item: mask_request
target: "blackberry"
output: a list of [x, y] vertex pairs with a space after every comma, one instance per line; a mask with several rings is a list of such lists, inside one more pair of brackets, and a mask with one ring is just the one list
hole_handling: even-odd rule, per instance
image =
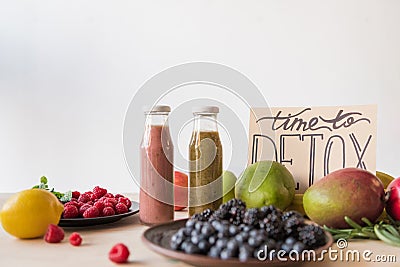
[[304, 243], [307, 247], [308, 248], [316, 248], [321, 246], [325, 244], [326, 242], [325, 238], [325, 234], [322, 228], [316, 225], [313, 225], [309, 224], [311, 225], [306, 225], [298, 229], [298, 240]]
[[200, 213], [203, 218], [207, 221], [208, 221], [214, 212], [213, 210], [209, 209], [205, 209], [204, 211]]
[[274, 211], [270, 213], [260, 221], [260, 229], [264, 229], [268, 237], [273, 239], [278, 240], [282, 239], [283, 233], [283, 226], [281, 218], [281, 212], [279, 211]]
[[210, 209], [206, 209], [200, 213], [194, 214], [190, 219], [190, 220], [206, 222], [207, 221], [211, 218], [214, 212], [214, 211]]
[[246, 211], [246, 204], [242, 201], [238, 199], [230, 199], [226, 204], [231, 207], [230, 208], [229, 210], [230, 218], [229, 220], [232, 224], [236, 225], [240, 225], [242, 222], [242, 220]]
[[243, 222], [244, 223], [248, 225], [255, 226], [259, 226], [259, 222], [260, 216], [259, 209], [257, 208], [251, 208], [247, 210], [244, 215]]
[[227, 203], [225, 203], [221, 205], [218, 210], [215, 211], [212, 216], [213, 219], [222, 220], [230, 219], [229, 218], [229, 214], [230, 206], [227, 205]]
[[[231, 209], [233, 207], [237, 207], [246, 208], [246, 204], [242, 201], [239, 199], [233, 198], [235, 199], [232, 199], [225, 203], [225, 204], [228, 208], [229, 209]], [[223, 204], [220, 208], [225, 205]]]
[[[292, 251], [302, 252], [305, 249], [313, 249], [321, 246], [326, 243], [324, 231], [319, 227], [315, 225], [306, 225], [304, 217], [299, 213], [295, 211], [282, 212], [281, 210], [271, 205], [263, 207], [259, 209], [255, 208], [246, 209], [245, 203], [238, 199], [233, 199], [222, 205], [215, 212], [209, 209], [193, 216], [186, 222], [185, 226], [178, 230], [170, 239], [170, 247], [174, 250], [178, 250], [190, 254], [200, 254], [207, 255], [214, 258], [220, 258], [224, 260], [232, 258], [238, 258], [241, 262], [246, 261], [251, 258], [259, 256], [260, 252], [283, 250], [286, 255]], [[271, 254], [268, 258], [273, 258], [276, 256]]]
[[244, 202], [238, 199], [232, 199], [227, 202], [221, 205], [217, 211], [215, 211], [212, 217], [214, 219], [227, 220], [231, 223], [235, 225], [240, 225], [242, 222], [244, 215], [246, 211], [246, 206]]
[[304, 226], [305, 226], [303, 217], [300, 218], [296, 216], [293, 216], [283, 221], [283, 229], [286, 236], [291, 236], [297, 238], [298, 236], [298, 229]]
[[272, 205], [268, 205], [270, 206], [264, 206], [259, 209], [259, 215], [261, 219], [266, 217], [269, 214], [278, 212], [281, 213], [281, 211], [279, 209]]
[[202, 221], [206, 221], [206, 219], [200, 214], [202, 213], [197, 213], [193, 215], [189, 220], [196, 222]]
[[282, 216], [282, 220], [285, 221], [290, 218], [294, 218], [303, 219], [304, 221], [304, 216], [300, 213], [294, 210], [289, 211], [283, 212]]
[[229, 222], [237, 226], [241, 224], [245, 213], [246, 212], [246, 208], [242, 206], [233, 206], [230, 210], [230, 217]]

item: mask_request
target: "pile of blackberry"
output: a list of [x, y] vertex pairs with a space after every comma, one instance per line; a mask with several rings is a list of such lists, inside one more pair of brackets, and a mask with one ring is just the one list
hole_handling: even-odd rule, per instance
[[[194, 215], [186, 222], [185, 226], [181, 228], [171, 237], [170, 244], [171, 248], [175, 250], [179, 250], [189, 254], [201, 254], [216, 258], [226, 259], [237, 258], [241, 261], [246, 261], [252, 258], [257, 258], [260, 250], [265, 251], [266, 245], [269, 253], [273, 250], [277, 252], [281, 250], [288, 254], [292, 251], [301, 252], [306, 249], [314, 249], [323, 245], [326, 243], [325, 236], [323, 229], [319, 226], [306, 224], [303, 216], [299, 213], [295, 211], [291, 211], [283, 212], [277, 208], [271, 205], [260, 208], [254, 208], [246, 209], [246, 204], [242, 201], [237, 199], [233, 199], [223, 204], [215, 211], [208, 209], [200, 213]], [[273, 258], [277, 255], [273, 254], [268, 256]]]

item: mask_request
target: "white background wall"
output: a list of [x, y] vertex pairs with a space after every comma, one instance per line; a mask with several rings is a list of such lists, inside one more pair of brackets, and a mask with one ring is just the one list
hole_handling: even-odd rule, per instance
[[41, 175], [48, 175], [51, 184], [61, 190], [76, 189], [86, 190], [99, 183], [113, 191], [128, 192], [137, 190], [125, 165], [122, 149], [122, 128], [124, 115], [131, 98], [144, 81], [167, 67], [189, 61], [209, 61], [228, 65], [244, 73], [263, 91], [271, 106], [378, 104], [378, 127], [377, 168], [397, 176], [400, 172], [398, 164], [400, 128], [399, 124], [400, 58], [400, 1], [393, 0], [291, 1], [182, 1], [173, 0], [165, 1], [37, 1], [5, 0], [0, 3], [0, 192], [17, 191], [37, 183]]

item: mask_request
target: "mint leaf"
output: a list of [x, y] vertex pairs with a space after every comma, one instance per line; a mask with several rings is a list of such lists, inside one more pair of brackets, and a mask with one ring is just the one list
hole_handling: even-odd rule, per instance
[[68, 192], [64, 193], [62, 197], [58, 199], [62, 202], [67, 202], [71, 200], [72, 196], [72, 191], [66, 191]]
[[65, 194], [56, 191], [55, 192], [53, 187], [50, 191], [52, 193], [59, 199], [61, 199], [64, 195]]
[[47, 184], [48, 182], [47, 178], [44, 176], [43, 175], [40, 179], [40, 183], [43, 184]]
[[48, 185], [46, 184], [40, 183], [38, 187], [40, 189], [46, 189], [47, 190], [48, 189]]
[[67, 202], [71, 200], [72, 196], [72, 191], [69, 191], [65, 193], [57, 192], [53, 187], [50, 191], [49, 188], [48, 184], [48, 179], [44, 176], [43, 175], [40, 179], [40, 184], [38, 185], [33, 186], [32, 188], [35, 188], [47, 190], [49, 191], [53, 194], [62, 202]]

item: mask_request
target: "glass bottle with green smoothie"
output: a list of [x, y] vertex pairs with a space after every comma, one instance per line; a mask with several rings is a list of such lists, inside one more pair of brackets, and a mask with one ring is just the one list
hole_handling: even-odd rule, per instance
[[201, 212], [208, 208], [215, 210], [222, 204], [222, 171], [223, 173], [222, 163], [223, 153], [217, 125], [217, 114], [220, 108], [213, 106], [193, 107], [194, 123], [194, 128], [189, 147], [189, 157], [190, 161], [189, 166], [190, 175], [189, 190], [189, 216]]

